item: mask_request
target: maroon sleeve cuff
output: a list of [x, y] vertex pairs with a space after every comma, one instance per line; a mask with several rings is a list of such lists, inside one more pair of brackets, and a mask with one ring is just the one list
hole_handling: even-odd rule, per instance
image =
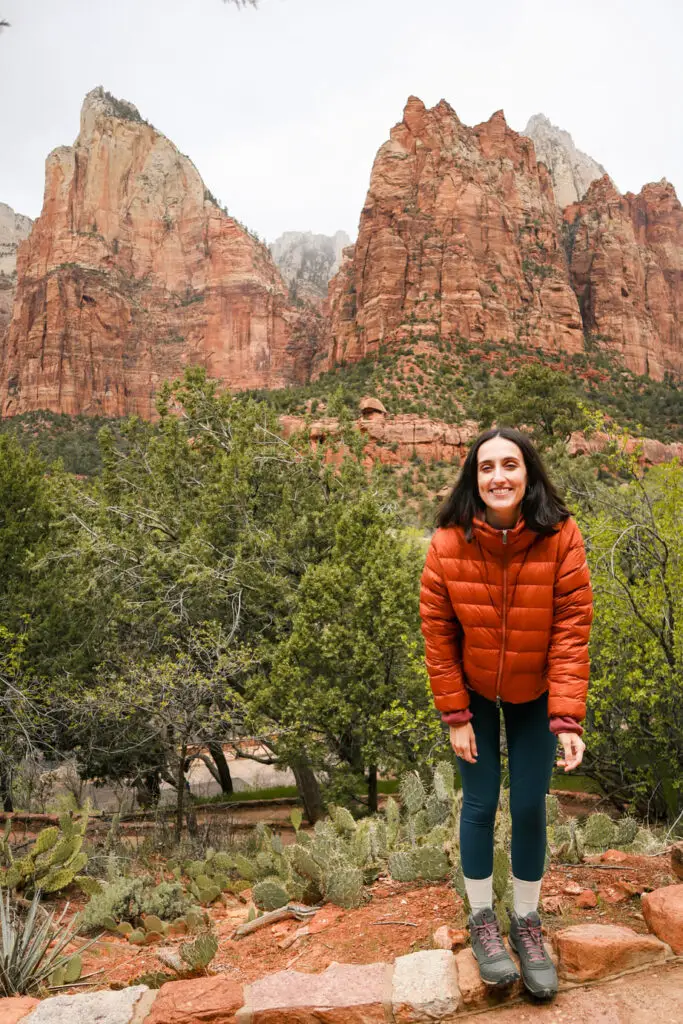
[[468, 723], [474, 716], [468, 707], [457, 711], [443, 712], [441, 716], [443, 722], [450, 726], [456, 726]]
[[571, 716], [554, 716], [549, 719], [549, 728], [552, 733], [556, 735], [563, 732], [572, 733], [582, 736], [584, 729], [575, 718]]

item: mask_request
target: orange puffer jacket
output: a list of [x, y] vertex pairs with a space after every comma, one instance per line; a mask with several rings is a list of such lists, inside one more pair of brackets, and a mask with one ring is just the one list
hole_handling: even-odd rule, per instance
[[472, 542], [467, 542], [461, 526], [438, 529], [432, 539], [422, 577], [420, 605], [427, 666], [436, 707], [440, 712], [457, 711], [469, 706], [468, 687], [488, 699], [518, 703], [530, 701], [549, 691], [548, 716], [571, 716], [579, 720], [585, 716], [589, 668], [588, 644], [592, 614], [592, 591], [582, 538], [575, 521], [569, 517], [547, 538], [526, 527], [522, 516], [514, 528], [499, 530], [475, 517]]

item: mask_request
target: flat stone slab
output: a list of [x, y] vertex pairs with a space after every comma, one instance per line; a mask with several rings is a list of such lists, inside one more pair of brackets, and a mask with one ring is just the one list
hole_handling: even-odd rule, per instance
[[572, 926], [555, 933], [553, 940], [559, 959], [559, 976], [570, 981], [581, 982], [603, 978], [649, 963], [662, 962], [670, 953], [670, 948], [653, 935], [641, 935], [629, 928], [615, 925], [586, 924]]
[[20, 997], [0, 998], [0, 1024], [16, 1024], [27, 1016], [29, 1012], [38, 1005], [39, 1000], [25, 996]]
[[683, 884], [667, 886], [642, 895], [642, 907], [643, 915], [648, 926], [657, 936], [661, 940], [669, 945], [676, 955], [683, 955]]
[[236, 1024], [383, 1024], [390, 1019], [392, 966], [384, 963], [361, 965], [333, 963], [321, 974], [310, 974], [294, 971], [277, 972], [245, 987], [245, 1005], [235, 1016]]
[[411, 1024], [415, 1022], [452, 1021], [463, 1004], [458, 985], [454, 954], [449, 950], [438, 949], [418, 952], [398, 957], [394, 966], [392, 990], [392, 1007], [395, 1024]]
[[117, 991], [100, 991], [86, 994], [58, 996], [42, 1001], [26, 1019], [27, 1024], [130, 1024], [135, 1012], [136, 1005], [142, 996], [150, 990], [145, 986], [135, 986]]
[[145, 1019], [145, 1024], [231, 1024], [235, 1019], [235, 1013], [244, 1003], [242, 985], [223, 976], [215, 976], [166, 983], [160, 989], [149, 1015]]

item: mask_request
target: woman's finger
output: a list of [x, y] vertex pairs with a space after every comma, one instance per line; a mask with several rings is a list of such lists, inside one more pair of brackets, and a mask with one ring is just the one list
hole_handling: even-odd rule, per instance
[[473, 729], [470, 734], [470, 744], [469, 748], [471, 756], [473, 761], [476, 761], [478, 754], [476, 742], [476, 738]]

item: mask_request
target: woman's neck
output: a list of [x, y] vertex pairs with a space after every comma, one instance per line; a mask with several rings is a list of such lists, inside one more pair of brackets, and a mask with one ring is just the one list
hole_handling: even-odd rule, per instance
[[486, 521], [491, 526], [496, 529], [509, 529], [514, 528], [519, 520], [521, 506], [509, 511], [499, 512], [492, 510], [487, 507], [485, 515]]

